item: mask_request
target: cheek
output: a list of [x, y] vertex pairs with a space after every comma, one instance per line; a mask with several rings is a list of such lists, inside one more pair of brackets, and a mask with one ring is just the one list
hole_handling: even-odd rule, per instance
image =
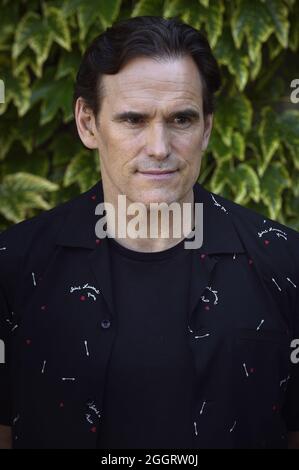
[[201, 132], [190, 132], [178, 135], [174, 135], [172, 139], [172, 145], [174, 149], [178, 152], [180, 156], [185, 158], [187, 160], [191, 159], [195, 156], [193, 155], [197, 155], [201, 149], [202, 142], [203, 138]]
[[109, 140], [106, 147], [105, 158], [107, 162], [107, 167], [110, 174], [118, 175], [118, 177], [126, 177], [131, 171], [130, 169], [134, 162], [135, 151], [136, 145], [134, 139], [125, 137], [117, 133], [114, 133]]
[[144, 140], [141, 133], [135, 133], [129, 131], [118, 128], [116, 129], [112, 129], [107, 136], [106, 140], [107, 144], [107, 149], [109, 152], [109, 158], [111, 155], [113, 159], [115, 156], [124, 155], [134, 155], [139, 148], [142, 147]]

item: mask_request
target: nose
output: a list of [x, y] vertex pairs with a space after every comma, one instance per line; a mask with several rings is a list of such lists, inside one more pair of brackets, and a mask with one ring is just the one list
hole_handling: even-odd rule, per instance
[[170, 149], [169, 138], [167, 130], [163, 124], [164, 123], [156, 123], [151, 125], [147, 131], [147, 152], [148, 156], [156, 157], [155, 158], [161, 160], [167, 157], [170, 153]]

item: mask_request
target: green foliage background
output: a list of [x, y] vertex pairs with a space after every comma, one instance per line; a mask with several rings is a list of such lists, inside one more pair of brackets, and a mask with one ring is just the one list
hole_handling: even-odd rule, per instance
[[299, 105], [291, 103], [291, 81], [299, 77], [299, 0], [78, 0], [46, 1], [0, 0], [0, 77], [6, 84], [6, 102], [0, 105], [0, 231], [12, 224], [28, 218], [69, 199], [91, 187], [101, 177], [97, 154], [83, 147], [76, 132], [71, 107], [73, 84], [82, 53], [91, 40], [116, 19], [140, 15], [162, 15], [166, 17], [179, 16], [191, 25], [204, 31], [221, 66], [224, 84], [218, 97], [212, 137], [208, 150], [203, 158], [199, 180], [206, 188], [299, 230]]

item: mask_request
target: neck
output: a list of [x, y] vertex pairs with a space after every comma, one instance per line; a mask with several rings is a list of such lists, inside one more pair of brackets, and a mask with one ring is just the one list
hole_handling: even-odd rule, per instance
[[[154, 252], [163, 251], [174, 246], [187, 237], [194, 227], [194, 201], [193, 188], [180, 200], [174, 201], [173, 205], [165, 203], [161, 203], [153, 205], [147, 204], [139, 204], [129, 200], [125, 195], [113, 194], [108, 196], [104, 189], [105, 208], [107, 207], [106, 215], [107, 225], [107, 234], [114, 238], [119, 244], [127, 248], [135, 251], [148, 252]], [[113, 206], [114, 210], [109, 211], [109, 205]], [[105, 203], [109, 203], [108, 207]]]

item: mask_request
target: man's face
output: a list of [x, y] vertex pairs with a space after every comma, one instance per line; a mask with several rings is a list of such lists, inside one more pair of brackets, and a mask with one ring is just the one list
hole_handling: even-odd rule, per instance
[[[130, 202], [141, 202], [145, 204], [152, 202], [170, 202], [183, 200], [191, 192], [199, 174], [203, 150], [207, 147], [212, 125], [212, 115], [206, 116], [204, 121], [201, 77], [191, 56], [172, 60], [158, 61], [148, 58], [139, 58], [132, 60], [122, 68], [120, 72], [114, 75], [104, 75], [102, 79], [103, 93], [101, 100], [101, 107], [96, 123], [93, 117], [89, 121], [94, 137], [84, 133], [84, 128], [79, 133], [86, 146], [99, 149], [105, 199], [111, 200], [119, 194], [125, 194]], [[83, 107], [77, 106], [77, 123], [84, 114]], [[172, 173], [161, 175], [148, 174], [152, 171], [168, 171]]]

